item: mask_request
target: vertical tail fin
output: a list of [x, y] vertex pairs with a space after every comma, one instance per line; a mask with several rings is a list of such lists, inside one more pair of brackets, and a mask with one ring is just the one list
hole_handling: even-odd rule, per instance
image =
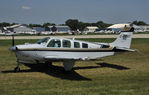
[[[114, 42], [113, 42], [109, 44], [116, 47], [129, 48], [130, 48], [132, 37], [132, 36], [134, 29], [133, 27], [129, 27], [129, 28], [126, 26], [125, 25], [123, 32], [122, 30], [120, 34]], [[129, 29], [129, 30], [128, 31], [128, 29]]]

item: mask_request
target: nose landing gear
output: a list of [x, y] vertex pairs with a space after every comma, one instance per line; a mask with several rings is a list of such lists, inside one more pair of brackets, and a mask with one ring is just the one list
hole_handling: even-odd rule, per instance
[[18, 64], [17, 65], [14, 69], [14, 72], [20, 72], [20, 63], [17, 61]]
[[15, 69], [14, 67], [14, 72], [20, 72], [20, 67], [16, 67]]

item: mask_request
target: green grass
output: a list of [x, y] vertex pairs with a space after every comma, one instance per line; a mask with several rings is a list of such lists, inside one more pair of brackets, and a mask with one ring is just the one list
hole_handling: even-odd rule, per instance
[[[80, 61], [76, 62], [74, 69], [74, 70], [69, 73], [64, 73], [61, 66], [62, 66], [61, 62], [55, 62], [54, 65], [58, 67], [53, 68], [45, 68], [44, 65], [39, 64], [37, 65], [32, 65], [32, 69], [26, 66], [22, 65], [21, 64], [21, 69], [22, 71], [18, 73], [13, 73], [13, 69], [16, 65], [16, 59], [14, 54], [7, 50], [11, 45], [11, 40], [0, 40], [0, 94], [3, 95], [149, 95], [149, 39], [133, 39], [131, 48], [136, 49], [138, 49], [141, 53], [132, 52], [128, 53], [121, 54], [109, 57], [103, 58], [99, 60], [93, 61]], [[79, 39], [82, 40], [88, 41], [105, 42], [111, 42], [115, 39]], [[36, 42], [36, 40], [16, 40], [15, 44], [22, 44], [26, 42], [30, 42], [31, 43]]]

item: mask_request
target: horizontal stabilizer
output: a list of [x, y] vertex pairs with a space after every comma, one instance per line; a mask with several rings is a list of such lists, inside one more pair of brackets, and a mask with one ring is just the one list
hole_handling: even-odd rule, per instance
[[116, 47], [116, 49], [126, 51], [130, 52], [134, 52], [137, 51], [132, 49], [126, 48]]

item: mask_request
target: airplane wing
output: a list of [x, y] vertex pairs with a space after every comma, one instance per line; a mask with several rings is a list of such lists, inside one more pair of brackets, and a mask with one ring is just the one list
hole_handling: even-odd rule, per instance
[[52, 60], [53, 61], [62, 60], [60, 61], [65, 60], [80, 60], [76, 58], [71, 59], [73, 58], [63, 58], [51, 56], [45, 56], [44, 59], [47, 60]]
[[44, 59], [47, 60], [55, 60], [53, 61], [60, 60], [88, 60], [88, 58], [63, 58], [52, 56], [45, 56]]

